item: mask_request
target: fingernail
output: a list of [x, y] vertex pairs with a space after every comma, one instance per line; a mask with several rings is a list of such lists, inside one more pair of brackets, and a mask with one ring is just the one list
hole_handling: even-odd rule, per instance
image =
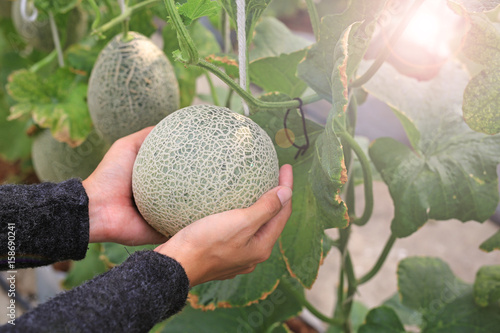
[[279, 198], [282, 205], [283, 207], [292, 197], [292, 191], [290, 188], [286, 187], [282, 187], [277, 193], [278, 198]]

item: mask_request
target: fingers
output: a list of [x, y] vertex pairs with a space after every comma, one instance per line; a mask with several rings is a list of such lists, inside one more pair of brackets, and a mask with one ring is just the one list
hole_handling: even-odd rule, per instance
[[127, 136], [123, 138], [125, 140], [131, 144], [136, 152], [138, 152], [140, 148], [146, 137], [147, 137], [154, 127], [152, 126], [151, 126]]
[[293, 190], [293, 173], [292, 166], [288, 164], [282, 166], [280, 170], [279, 181], [279, 185], [288, 187]]

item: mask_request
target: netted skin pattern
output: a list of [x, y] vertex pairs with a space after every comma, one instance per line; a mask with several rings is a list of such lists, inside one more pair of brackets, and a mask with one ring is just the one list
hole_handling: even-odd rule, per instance
[[150, 225], [163, 234], [172, 235], [191, 223], [206, 216], [238, 208], [245, 208], [251, 205], [263, 194], [278, 185], [279, 177], [279, 168], [277, 155], [272, 141], [262, 128], [247, 117], [237, 114], [226, 108], [204, 105], [196, 105], [179, 110], [168, 116], [157, 125], [148, 136], [141, 147], [135, 162], [132, 179], [135, 202], [141, 214]]
[[76, 178], [85, 179], [93, 172], [100, 162], [109, 148], [109, 145], [98, 132], [94, 130], [84, 142], [76, 148], [72, 148], [65, 143], [60, 142], [53, 138], [50, 130], [45, 130], [36, 136], [32, 146], [32, 158], [35, 171], [38, 177], [41, 181], [60, 182], [72, 178]]
[[88, 93], [88, 107], [95, 126], [109, 142], [113, 142], [122, 137], [130, 134], [149, 126], [155, 125], [166, 116], [179, 108], [179, 89], [174, 70], [167, 57], [151, 40], [140, 34], [133, 32], [129, 32], [130, 40], [124, 41], [123, 34], [116, 35], [101, 52], [93, 68], [89, 82]]

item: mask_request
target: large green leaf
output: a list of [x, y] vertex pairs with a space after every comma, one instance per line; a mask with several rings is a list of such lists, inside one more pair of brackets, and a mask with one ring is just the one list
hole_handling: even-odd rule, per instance
[[415, 310], [409, 308], [402, 304], [398, 291], [393, 296], [385, 301], [382, 305], [392, 308], [400, 319], [403, 324], [410, 326], [421, 326], [423, 322], [422, 315], [421, 313]]
[[463, 110], [464, 118], [467, 123], [473, 130], [489, 134], [495, 134], [500, 132], [500, 70], [498, 69], [500, 65], [500, 32], [485, 14], [473, 14], [466, 12], [464, 8], [456, 5], [450, 6], [459, 14], [465, 17], [470, 23], [470, 28], [466, 35], [463, 45], [463, 52], [470, 59], [484, 66], [486, 68], [482, 71], [470, 81], [464, 93]]
[[197, 286], [191, 289], [190, 294], [189, 301], [194, 308], [199, 308], [205, 310], [212, 310], [219, 307], [226, 308], [230, 307], [247, 306], [265, 298], [275, 290], [281, 277], [286, 273], [286, 267], [280, 252], [278, 243], [276, 244], [270, 257], [267, 261], [260, 263], [252, 273], [237, 276], [232, 280], [214, 281], [208, 282]]
[[176, 315], [169, 320], [163, 328], [162, 332], [174, 333], [195, 332], [205, 333], [212, 332], [230, 333], [237, 332], [261, 333], [268, 332], [284, 332], [281, 330], [274, 331], [273, 328], [278, 328], [282, 322], [295, 315], [303, 308], [287, 290], [278, 285], [278, 288], [265, 299], [257, 303], [247, 307], [230, 308], [226, 309], [223, 308], [212, 311], [203, 311], [194, 309], [188, 306], [181, 313]]
[[[355, 71], [367, 48], [371, 39], [373, 31], [373, 25], [385, 4], [387, 0], [352, 0], [348, 9], [340, 14], [323, 16], [320, 27], [320, 36], [318, 42], [311, 47], [305, 59], [298, 67], [298, 75], [313, 89], [325, 99], [332, 100], [332, 91], [334, 84], [332, 76], [339, 77], [343, 80], [342, 86], [347, 86], [349, 80]], [[361, 23], [354, 25], [357, 21]]]
[[425, 318], [467, 292], [471, 290], [471, 286], [457, 279], [447, 264], [440, 259], [436, 258], [422, 257], [411, 257], [405, 259], [400, 262], [397, 270], [398, 280], [398, 287], [403, 305], [423, 313]]
[[[311, 287], [316, 279], [323, 253], [323, 237], [326, 226], [324, 220], [318, 218], [316, 202], [309, 178], [310, 172], [314, 158], [316, 141], [323, 130], [320, 126], [308, 121], [306, 122], [310, 143], [310, 147], [304, 155], [297, 156], [297, 149], [290, 145], [286, 145], [286, 141], [276, 143], [279, 133], [283, 131], [284, 110], [278, 111], [262, 111], [251, 117], [267, 132], [270, 137], [275, 139], [275, 146], [278, 154], [280, 165], [287, 164], [292, 164], [294, 177], [293, 206], [293, 212], [280, 238], [280, 248], [290, 274], [298, 279], [305, 287]], [[301, 118], [293, 111], [287, 121], [289, 130], [293, 133], [297, 144], [302, 145], [305, 141], [302, 128]]]
[[472, 12], [482, 12], [489, 11], [495, 9], [499, 4], [500, 6], [500, 0], [448, 0], [462, 5], [467, 11]]
[[471, 128], [476, 131], [488, 134], [495, 134], [500, 133], [500, 68], [493, 68], [482, 71], [470, 81], [465, 91], [464, 96], [463, 111], [464, 119]]
[[421, 333], [448, 333], [452, 332], [477, 333], [487, 333], [498, 332], [500, 325], [500, 306], [496, 305], [483, 308], [476, 305], [471, 290], [469, 292], [447, 303], [440, 309], [434, 312], [427, 317], [427, 322]]
[[32, 140], [26, 134], [27, 125], [25, 121], [13, 120], [15, 121], [6, 121], [9, 114], [8, 106], [1, 90], [0, 92], [0, 157], [10, 161], [14, 161], [23, 158], [30, 157]]
[[335, 115], [331, 112], [324, 132], [316, 142], [314, 160], [311, 169], [309, 178], [316, 201], [317, 209], [317, 218], [321, 220], [325, 228], [343, 228], [347, 227], [349, 220], [346, 206], [340, 196], [343, 185], [347, 182], [347, 170], [345, 164], [342, 146], [339, 139], [334, 132], [334, 119]]
[[262, 58], [277, 57], [283, 54], [290, 54], [303, 49], [311, 45], [311, 42], [299, 36], [291, 31], [281, 22], [275, 18], [271, 17], [265, 17], [257, 24], [254, 39], [254, 46], [249, 52], [249, 57], [252, 62]]
[[181, 17], [186, 25], [190, 25], [193, 21], [204, 16], [211, 16], [217, 14], [220, 8], [220, 4], [216, 1], [208, 0], [189, 0], [177, 8]]
[[[461, 67], [452, 62], [448, 62], [433, 80], [424, 82], [399, 75], [395, 69], [389, 65], [383, 65], [379, 72], [364, 86], [370, 93], [399, 112], [399, 118], [407, 117], [405, 122], [414, 124], [413, 130], [407, 132], [411, 139], [412, 149], [392, 139], [382, 138], [375, 141], [370, 148], [370, 156], [388, 186], [395, 205], [395, 213], [391, 228], [393, 233], [399, 237], [405, 237], [413, 233], [430, 218], [441, 220], [456, 218], [462, 221], [474, 220], [484, 221], [493, 213], [499, 201], [497, 183], [496, 166], [500, 161], [500, 135], [489, 136], [472, 131], [463, 121], [460, 112], [463, 91], [468, 82], [468, 77]], [[415, 128], [420, 134], [416, 135]]]
[[358, 333], [397, 333], [406, 332], [403, 325], [395, 312], [392, 308], [383, 306], [372, 309], [367, 315], [365, 320], [365, 324], [359, 328]]
[[[272, 0], [245, 0], [246, 6], [245, 5], [246, 23], [246, 29], [247, 43], [251, 43], [255, 26], [258, 20], [268, 5]], [[237, 8], [235, 0], [218, 0], [222, 5], [236, 26], [237, 18]]]
[[480, 268], [476, 275], [476, 278], [474, 284], [474, 295], [476, 303], [480, 306], [485, 307], [489, 305], [493, 305], [500, 300], [500, 264], [495, 266], [484, 266]]
[[9, 78], [9, 83], [7, 87], [9, 93], [18, 103], [12, 107], [9, 119], [15, 119], [32, 116], [35, 122], [42, 127], [49, 128], [55, 138], [74, 147], [84, 142], [92, 129], [92, 123], [86, 102], [87, 85], [80, 80], [78, 76], [72, 73], [68, 69], [62, 68], [48, 78], [43, 78], [32, 72], [21, 70], [13, 73]]
[[480, 249], [487, 252], [491, 252], [495, 250], [500, 250], [500, 231], [499, 231], [496, 233], [491, 237], [485, 241], [480, 245]]
[[250, 64], [249, 71], [251, 81], [262, 88], [267, 92], [277, 91], [294, 97], [300, 97], [308, 86], [300, 79], [296, 75], [296, 68], [298, 64], [303, 58], [305, 54], [305, 50], [301, 50], [290, 54], [283, 54], [277, 57], [262, 58], [255, 61]]
[[423, 313], [422, 333], [472, 332], [477, 333], [483, 333], [496, 332], [500, 324], [500, 307], [499, 303], [485, 307], [480, 307], [475, 303], [471, 286], [463, 282], [454, 276], [448, 265], [438, 258], [412, 257], [401, 261], [398, 268], [398, 286], [403, 305]]

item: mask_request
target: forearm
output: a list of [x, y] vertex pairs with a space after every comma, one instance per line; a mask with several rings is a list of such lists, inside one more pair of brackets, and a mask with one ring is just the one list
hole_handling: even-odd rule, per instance
[[1, 332], [18, 331], [29, 332], [33, 331], [40, 332], [147, 332], [157, 323], [180, 311], [185, 305], [189, 288], [189, 281], [183, 269], [179, 263], [168, 257], [152, 251], [141, 251], [133, 254], [122, 264], [80, 286], [58, 296], [17, 319], [15, 326], [6, 325], [0, 328]]
[[78, 260], [84, 258], [87, 248], [89, 237], [88, 197], [80, 181], [75, 178], [58, 184], [48, 183], [27, 186], [17, 185], [8, 185], [0, 186], [0, 270], [14, 269], [40, 266], [63, 260], [70, 259]]

